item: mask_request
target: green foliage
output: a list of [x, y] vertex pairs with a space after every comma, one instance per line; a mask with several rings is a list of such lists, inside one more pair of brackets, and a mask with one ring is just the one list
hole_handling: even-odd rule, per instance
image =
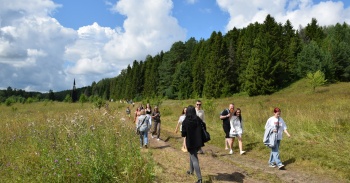
[[308, 82], [311, 86], [313, 90], [314, 92], [317, 86], [318, 87], [323, 85], [328, 81], [325, 78], [325, 77], [324, 73], [319, 70], [314, 73], [308, 73], [306, 79], [307, 77]]
[[81, 94], [79, 100], [80, 103], [83, 103], [88, 102], [88, 99], [85, 94]]
[[[263, 23], [256, 22], [241, 29], [234, 28], [225, 35], [215, 30], [207, 40], [202, 39], [197, 41], [194, 37], [185, 42], [179, 41], [174, 43], [169, 51], [159, 53], [154, 56], [147, 55], [145, 61], [135, 60], [116, 77], [103, 79], [97, 82], [92, 82], [91, 86], [76, 89], [76, 93], [79, 98], [83, 93], [86, 97], [97, 96], [105, 100], [129, 100], [140, 101], [145, 99], [158, 97], [172, 99], [209, 98], [221, 98], [244, 92], [251, 96], [271, 94], [290, 85], [297, 80], [305, 77], [309, 72], [314, 73], [319, 70], [324, 73], [328, 82], [333, 83], [339, 81], [350, 82], [350, 26], [346, 23], [333, 25], [321, 28], [315, 18], [305, 27], [300, 27], [296, 30], [289, 21], [283, 23], [277, 23], [271, 15], [267, 15]], [[8, 98], [12, 96], [20, 96], [25, 99], [15, 101], [23, 103], [27, 98], [31, 97], [38, 101], [44, 98], [59, 101], [72, 102], [65, 97], [73, 94], [72, 90], [57, 92], [51, 92], [44, 94], [37, 92], [27, 92], [9, 87], [5, 90], [0, 90], [0, 102], [4, 102]], [[7, 106], [12, 102], [8, 101]]]
[[72, 103], [72, 96], [71, 98], [70, 94], [67, 94], [64, 100], [64, 102]]
[[99, 109], [103, 106], [105, 105], [105, 101], [100, 98], [99, 98], [94, 102], [94, 106]]

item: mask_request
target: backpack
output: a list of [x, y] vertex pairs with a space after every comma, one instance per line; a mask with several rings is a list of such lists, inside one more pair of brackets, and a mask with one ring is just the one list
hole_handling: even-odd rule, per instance
[[148, 118], [150, 117], [146, 116], [144, 117], [146, 118], [144, 118], [142, 123], [141, 124], [139, 128], [139, 131], [143, 132], [147, 130], [148, 128], [148, 123], [149, 119]]

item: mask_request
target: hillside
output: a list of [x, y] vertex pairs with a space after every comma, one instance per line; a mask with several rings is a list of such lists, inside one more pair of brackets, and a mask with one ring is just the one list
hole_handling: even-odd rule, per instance
[[[273, 95], [252, 97], [242, 96], [234, 96], [226, 99], [210, 100], [202, 99], [204, 109], [206, 113], [206, 122], [213, 139], [204, 147], [205, 154], [199, 156], [202, 173], [206, 182], [350, 182], [348, 171], [350, 163], [342, 160], [349, 159], [350, 145], [349, 124], [350, 118], [348, 112], [350, 108], [349, 102], [350, 94], [350, 83], [339, 83], [317, 88], [314, 94], [305, 82], [301, 80]], [[162, 123], [161, 141], [151, 140], [151, 146], [147, 151], [151, 153], [158, 165], [156, 175], [159, 182], [188, 182], [195, 181], [195, 177], [188, 177], [185, 173], [188, 167], [188, 154], [181, 151], [181, 141], [180, 134], [175, 134], [174, 131], [181, 108], [190, 104], [194, 104], [195, 100], [178, 101], [168, 100], [161, 103]], [[286, 166], [285, 170], [280, 171], [266, 166], [270, 150], [262, 144], [263, 128], [268, 117], [272, 115], [271, 109], [276, 106], [282, 108], [282, 116], [288, 126], [288, 130], [293, 138], [284, 138], [280, 149], [281, 159]], [[228, 151], [224, 150], [224, 140], [221, 122], [218, 117], [222, 109], [227, 108], [230, 102], [234, 102], [236, 107], [242, 108], [245, 125], [243, 139], [244, 149], [248, 152], [242, 156], [238, 155], [237, 141], [235, 141], [234, 155], [229, 155]]]

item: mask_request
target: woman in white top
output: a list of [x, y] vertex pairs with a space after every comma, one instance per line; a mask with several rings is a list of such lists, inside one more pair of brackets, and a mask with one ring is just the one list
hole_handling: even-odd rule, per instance
[[[179, 128], [180, 128], [180, 133], [182, 130], [182, 123], [184, 120], [186, 116], [185, 116], [187, 108], [188, 107], [184, 107], [182, 111], [182, 113], [180, 117], [179, 118], [175, 131], [175, 133], [177, 133]], [[187, 152], [186, 144], [186, 140], [185, 138], [187, 137], [184, 137], [183, 141], [182, 150], [182, 151]]]
[[271, 150], [269, 161], [269, 167], [274, 167], [278, 166], [279, 169], [283, 168], [284, 166], [281, 161], [279, 155], [279, 151], [280, 143], [282, 139], [282, 132], [286, 133], [287, 136], [290, 137], [290, 134], [288, 133], [286, 124], [282, 118], [280, 117], [281, 111], [280, 109], [276, 107], [273, 112], [274, 112], [274, 116], [270, 117], [267, 121], [265, 126], [265, 130], [273, 128], [274, 129], [273, 132], [276, 133], [277, 133], [277, 145], [274, 146]]
[[[229, 136], [232, 137], [233, 137], [232, 144], [233, 145], [233, 143], [236, 136], [238, 139], [238, 143], [240, 151], [240, 155], [244, 154], [246, 152], [244, 151], [243, 150], [242, 140], [243, 126], [243, 120], [241, 115], [241, 111], [240, 108], [237, 108], [237, 109], [232, 116], [230, 120], [230, 131]], [[233, 152], [232, 148], [230, 151], [230, 154], [234, 153]]]

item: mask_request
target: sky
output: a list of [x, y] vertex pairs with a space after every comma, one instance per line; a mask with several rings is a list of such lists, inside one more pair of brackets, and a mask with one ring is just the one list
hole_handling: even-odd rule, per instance
[[154, 56], [162, 51], [167, 52], [174, 42], [181, 41], [185, 42], [193, 36], [196, 40], [208, 39], [213, 31], [226, 33], [233, 28], [245, 28], [251, 23], [258, 22], [262, 23], [269, 13], [277, 22], [284, 23], [289, 19], [295, 29], [310, 23], [312, 18], [316, 18], [320, 26], [333, 25], [337, 23], [345, 23], [350, 24], [350, 3], [346, 0], [339, 1], [309, 0], [0, 0], [0, 89], [12, 88], [47, 93], [50, 89], [55, 92], [72, 89], [75, 78], [77, 88], [88, 86], [105, 78], [112, 78], [118, 76], [122, 69], [126, 69], [128, 65], [132, 66], [133, 61], [144, 61], [147, 55]]

